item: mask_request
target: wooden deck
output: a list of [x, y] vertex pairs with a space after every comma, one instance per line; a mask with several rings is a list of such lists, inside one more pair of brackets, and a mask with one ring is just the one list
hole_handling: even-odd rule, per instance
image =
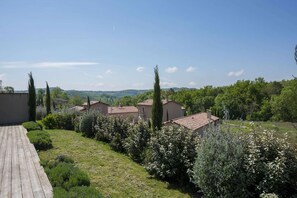
[[28, 132], [21, 126], [5, 126], [0, 128], [0, 198], [7, 198], [11, 197], [16, 198], [28, 198], [38, 197], [43, 198], [49, 198], [53, 197], [52, 187], [45, 173], [43, 168], [40, 164], [38, 155], [33, 145], [29, 141], [26, 134]]

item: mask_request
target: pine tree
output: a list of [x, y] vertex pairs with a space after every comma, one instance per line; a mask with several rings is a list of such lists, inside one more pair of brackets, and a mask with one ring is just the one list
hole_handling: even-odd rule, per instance
[[51, 113], [51, 100], [50, 91], [47, 81], [46, 84], [46, 109], [47, 115]]
[[90, 110], [91, 106], [90, 99], [88, 95], [87, 97], [87, 109]]
[[160, 130], [162, 126], [163, 110], [163, 105], [161, 100], [161, 96], [160, 83], [158, 71], [158, 67], [157, 65], [154, 69], [155, 76], [155, 80], [153, 98], [153, 102], [151, 116], [152, 114], [152, 126], [153, 130]]
[[36, 92], [34, 84], [34, 80], [32, 74], [32, 72], [31, 72], [27, 75], [29, 75], [28, 90], [29, 96], [28, 106], [29, 104], [29, 120], [32, 121], [36, 121]]

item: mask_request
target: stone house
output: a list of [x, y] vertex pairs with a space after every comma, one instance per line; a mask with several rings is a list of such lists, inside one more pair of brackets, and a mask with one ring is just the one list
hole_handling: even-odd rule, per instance
[[204, 131], [212, 124], [216, 126], [219, 122], [219, 118], [210, 114], [212, 113], [209, 111], [207, 112], [203, 112], [188, 116], [171, 120], [164, 123], [164, 125], [177, 125], [182, 126], [192, 131], [196, 134], [202, 136], [204, 135]]
[[138, 115], [139, 117], [138, 109], [134, 106], [120, 106], [116, 107], [108, 107], [108, 115], [111, 116], [118, 116], [124, 118], [131, 119], [131, 121], [136, 122], [138, 121]]
[[[171, 100], [165, 100], [162, 100], [163, 106], [163, 122], [167, 121], [184, 116], [184, 109], [183, 109], [181, 104], [178, 103]], [[151, 113], [153, 101], [152, 99], [149, 99], [137, 104], [139, 105], [137, 106], [139, 113], [139, 115], [140, 119], [147, 120], [149, 120], [151, 117]]]
[[[99, 111], [104, 115], [108, 115], [108, 109], [109, 105], [100, 101], [90, 101], [90, 110], [95, 110]], [[82, 111], [86, 110], [88, 107], [88, 105], [86, 101], [85, 103], [83, 103], [82, 107], [84, 107], [84, 109]]]

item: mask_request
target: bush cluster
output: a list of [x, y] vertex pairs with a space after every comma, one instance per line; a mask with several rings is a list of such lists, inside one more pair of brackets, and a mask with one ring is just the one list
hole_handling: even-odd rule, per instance
[[80, 120], [79, 129], [79, 130], [84, 136], [92, 138], [94, 137], [98, 140], [106, 142], [115, 150], [121, 152], [125, 152], [124, 141], [127, 136], [129, 126], [129, 122], [126, 120], [122, 118], [116, 117], [108, 117], [104, 116], [98, 112], [94, 111], [90, 111], [81, 116]]
[[26, 122], [22, 123], [22, 126], [29, 132], [30, 131], [37, 130], [41, 130], [42, 129], [42, 125], [41, 127], [38, 123], [31, 121], [30, 122]]
[[128, 136], [125, 140], [125, 148], [128, 155], [135, 161], [139, 163], [143, 162], [145, 158], [146, 151], [151, 134], [151, 131], [148, 125], [144, 122], [140, 122], [140, 123], [134, 125], [128, 128]]
[[95, 137], [95, 132], [96, 134], [95, 127], [97, 124], [97, 117], [101, 116], [101, 114], [99, 112], [95, 111], [90, 111], [88, 112], [87, 112], [81, 116], [79, 127], [79, 131], [83, 133], [84, 136], [91, 138]]
[[50, 114], [46, 116], [46, 117], [42, 119], [42, 122], [45, 128], [48, 129], [61, 129], [70, 130], [74, 130], [74, 120], [76, 116], [76, 114], [74, 113], [58, 113], [56, 114]]
[[102, 197], [100, 193], [95, 189], [90, 187], [90, 180], [87, 174], [74, 165], [74, 161], [71, 157], [64, 155], [59, 155], [53, 160], [48, 161], [43, 163], [46, 172], [51, 183], [54, 188], [54, 197], [69, 197], [73, 198], [82, 197], [80, 198], [87, 197]]
[[152, 174], [163, 179], [174, 180], [178, 180], [185, 183], [190, 181], [190, 175], [196, 154], [195, 149], [196, 143], [196, 139], [189, 130], [184, 128], [175, 126], [165, 127], [161, 130], [153, 133], [148, 124], [143, 122], [132, 125], [125, 119], [118, 117], [107, 117], [97, 113], [90, 112], [83, 115], [80, 120], [79, 128], [85, 137], [94, 137], [100, 141], [107, 142], [113, 150], [125, 153], [131, 157], [136, 162], [145, 164], [148, 171]]
[[36, 131], [30, 131], [27, 135], [30, 141], [34, 146], [37, 150], [46, 150], [52, 148], [52, 142], [50, 136], [48, 132], [39, 130], [34, 130]]
[[161, 178], [170, 180], [174, 181], [178, 181], [184, 184], [190, 181], [190, 174], [195, 160], [196, 152], [195, 150], [197, 141], [196, 137], [194, 136], [192, 132], [182, 127], [176, 126], [164, 126], [160, 131], [156, 131], [152, 136], [149, 143], [149, 154], [147, 158], [147, 164], [146, 169], [152, 174]]
[[297, 185], [296, 181], [297, 175], [297, 165], [296, 152], [292, 150], [287, 140], [275, 137], [274, 132], [265, 131], [261, 134], [252, 132], [247, 135], [240, 135], [222, 131], [218, 129], [213, 129], [207, 132], [197, 150], [197, 156], [194, 168], [194, 180], [201, 189], [206, 197], [260, 197], [258, 196], [266, 197], [271, 193], [283, 197], [290, 197], [297, 196]]
[[49, 179], [50, 180], [53, 187], [61, 187], [67, 190], [75, 186], [89, 186], [90, 184], [90, 180], [87, 174], [82, 171], [76, 167], [71, 163], [60, 162], [54, 167], [48, 171], [48, 175]]

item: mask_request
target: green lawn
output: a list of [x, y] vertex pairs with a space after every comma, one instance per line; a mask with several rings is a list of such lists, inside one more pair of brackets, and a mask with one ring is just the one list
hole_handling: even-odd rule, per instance
[[230, 129], [231, 132], [236, 132], [240, 131], [244, 132], [248, 132], [252, 130], [255, 130], [256, 132], [260, 132], [264, 130], [273, 130], [275, 131], [277, 136], [280, 137], [284, 137], [285, 133], [287, 133], [289, 142], [296, 147], [297, 147], [297, 123], [283, 122], [253, 122], [251, 125], [251, 122], [247, 121], [228, 120], [230, 121], [223, 121], [222, 127], [226, 129], [226, 128]]
[[71, 156], [75, 161], [78, 167], [87, 172], [91, 180], [91, 186], [93, 186], [101, 192], [105, 197], [190, 197], [190, 195], [177, 189], [171, 187], [168, 183], [157, 180], [149, 175], [142, 166], [134, 162], [126, 156], [112, 150], [108, 145], [101, 142], [83, 137], [80, 134], [73, 131], [57, 130], [48, 130], [51, 136], [54, 148], [47, 151], [41, 151], [39, 154], [41, 160], [47, 160], [55, 158], [58, 154], [65, 154]]

